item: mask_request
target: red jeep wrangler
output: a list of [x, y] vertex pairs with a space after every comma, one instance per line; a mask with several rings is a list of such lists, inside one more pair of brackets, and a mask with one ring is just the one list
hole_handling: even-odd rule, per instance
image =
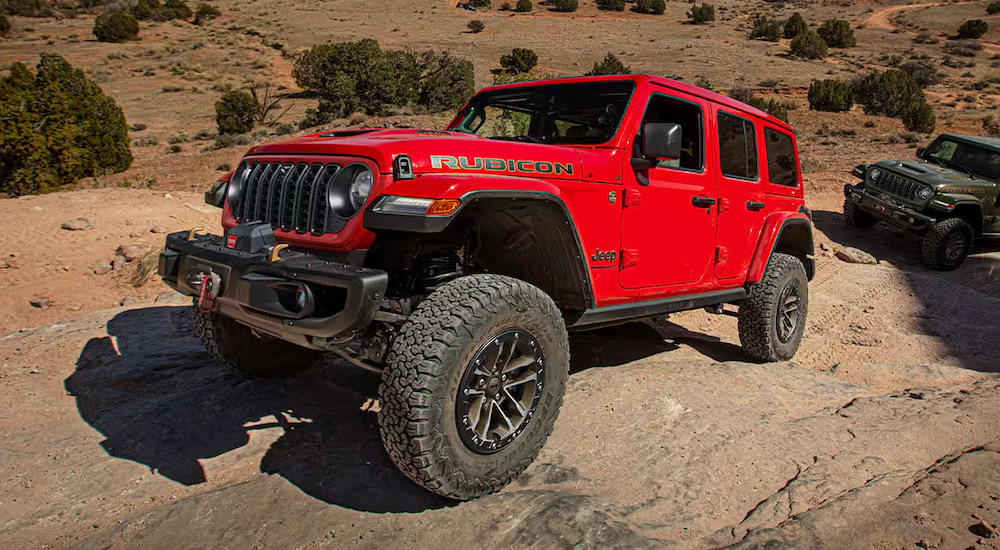
[[464, 500], [499, 490], [529, 466], [551, 431], [564, 395], [570, 363], [567, 333], [696, 308], [737, 316], [741, 343], [753, 361], [791, 359], [802, 337], [808, 305], [807, 283], [814, 270], [810, 212], [805, 208], [794, 134], [787, 124], [747, 105], [691, 85], [642, 74], [538, 81], [492, 87], [477, 93], [443, 131], [402, 129], [330, 131], [253, 148], [230, 176], [206, 194], [206, 201], [222, 207], [225, 236], [197, 235], [195, 230], [168, 235], [158, 272], [171, 287], [196, 298], [196, 328], [207, 349], [222, 363], [248, 374], [303, 368], [331, 350], [357, 365], [382, 372], [380, 429], [388, 454], [405, 474], [429, 491]]

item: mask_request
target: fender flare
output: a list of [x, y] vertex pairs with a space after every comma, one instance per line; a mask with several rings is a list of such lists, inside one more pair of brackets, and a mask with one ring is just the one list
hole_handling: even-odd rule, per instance
[[773, 214], [766, 219], [764, 224], [748, 270], [746, 282], [753, 284], [758, 283], [762, 279], [770, 259], [773, 254], [785, 231], [791, 227], [801, 227], [805, 229], [808, 235], [808, 244], [805, 255], [802, 259], [806, 269], [808, 280], [812, 279], [815, 273], [815, 261], [810, 257], [813, 253], [813, 235], [811, 222], [804, 213], [798, 212], [794, 213], [787, 213]]

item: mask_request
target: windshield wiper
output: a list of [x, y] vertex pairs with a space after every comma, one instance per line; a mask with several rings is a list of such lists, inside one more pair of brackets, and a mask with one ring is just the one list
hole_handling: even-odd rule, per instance
[[974, 172], [967, 168], [958, 164], [952, 163], [947, 163], [947, 167], [956, 169], [960, 170], [970, 176], [970, 177], [975, 176]]

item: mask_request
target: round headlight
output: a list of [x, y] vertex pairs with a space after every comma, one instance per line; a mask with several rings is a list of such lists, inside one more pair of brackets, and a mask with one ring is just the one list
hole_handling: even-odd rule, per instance
[[920, 199], [925, 200], [930, 199], [934, 194], [934, 190], [930, 187], [925, 186], [918, 190], [918, 195]]
[[367, 200], [371, 192], [373, 183], [373, 173], [366, 167], [358, 170], [353, 176], [349, 191], [351, 201], [355, 210], [360, 209]]
[[251, 170], [250, 162], [243, 161], [237, 168], [229, 182], [227, 192], [227, 199], [230, 205], [234, 206], [238, 204], [241, 197], [245, 182]]
[[878, 180], [881, 175], [881, 170], [877, 168], [871, 168], [868, 173], [871, 180], [876, 181]]

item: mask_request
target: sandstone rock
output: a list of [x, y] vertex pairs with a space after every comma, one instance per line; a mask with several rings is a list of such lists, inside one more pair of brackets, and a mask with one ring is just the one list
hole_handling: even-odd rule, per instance
[[93, 226], [90, 221], [85, 218], [80, 217], [69, 221], [61, 223], [61, 228], [65, 230], [78, 231], [84, 231], [93, 229]]
[[829, 245], [824, 242], [822, 242], [819, 244], [819, 248], [823, 251], [830, 251], [831, 249]]
[[107, 263], [100, 263], [93, 266], [93, 272], [98, 275], [103, 275], [108, 273], [112, 271], [112, 266]]
[[150, 228], [150, 232], [155, 234], [156, 233], [164, 233], [166, 232], [161, 226], [155, 225], [151, 227]]
[[127, 297], [122, 299], [119, 303], [120, 306], [128, 306], [133, 304], [138, 303], [138, 299], [134, 297]]
[[116, 255], [112, 261], [111, 266], [114, 271], [119, 271], [125, 266], [126, 260], [125, 256], [118, 254], [120, 255]]
[[33, 307], [40, 309], [44, 309], [49, 307], [53, 304], [50, 299], [46, 297], [36, 297], [29, 300], [29, 304]]
[[851, 263], [874, 265], [878, 263], [875, 257], [862, 250], [850, 247], [844, 247], [837, 251], [836, 257], [846, 262]]
[[124, 257], [127, 262], [130, 262], [140, 258], [150, 251], [151, 247], [149, 245], [143, 244], [128, 244], [119, 246], [116, 251], [116, 255], [120, 255]]
[[183, 294], [173, 291], [169, 291], [160, 294], [154, 299], [155, 303], [169, 305], [178, 304], [189, 305], [191, 298]]
[[969, 527], [969, 531], [977, 536], [985, 538], [991, 538], [996, 532], [996, 527], [985, 521], [981, 521], [978, 523], [974, 524]]

